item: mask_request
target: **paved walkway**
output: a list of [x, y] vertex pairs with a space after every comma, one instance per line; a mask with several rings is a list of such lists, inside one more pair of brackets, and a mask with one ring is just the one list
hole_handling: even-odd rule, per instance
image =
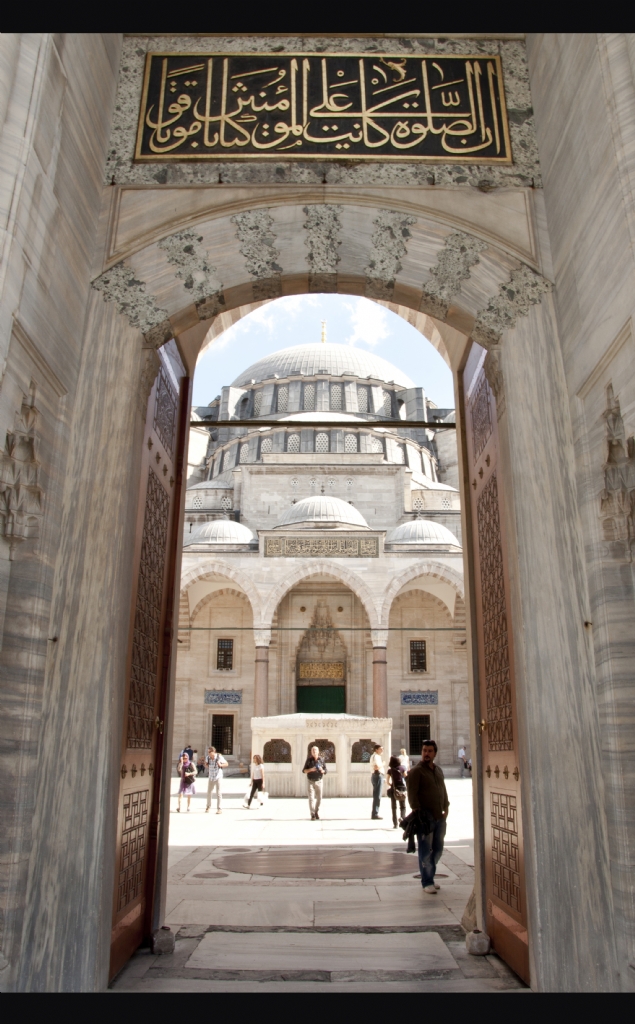
[[225, 779], [223, 814], [205, 813], [206, 780], [200, 779], [191, 812], [175, 813], [176, 799], [172, 801], [168, 898], [166, 922], [176, 933], [176, 953], [158, 957], [140, 949], [113, 983], [114, 991], [351, 991], [526, 991], [525, 987], [497, 956], [472, 957], [467, 954], [460, 919], [473, 886], [473, 838], [471, 780], [451, 779], [447, 782], [451, 805], [444, 857], [437, 871], [441, 887], [436, 897], [423, 892], [418, 876], [416, 855], [407, 856], [401, 830], [392, 828], [389, 800], [382, 799], [383, 821], [370, 820], [371, 799], [333, 799], [323, 802], [319, 821], [310, 821], [306, 800], [277, 798], [250, 810], [242, 809], [246, 780]]

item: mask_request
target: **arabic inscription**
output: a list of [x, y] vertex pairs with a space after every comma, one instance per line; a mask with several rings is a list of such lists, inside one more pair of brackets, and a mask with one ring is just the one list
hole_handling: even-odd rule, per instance
[[453, 56], [417, 57], [353, 55], [230, 55], [149, 53], [147, 57], [135, 157], [139, 161], [266, 158], [376, 160], [415, 159], [439, 162], [512, 163], [500, 56]]

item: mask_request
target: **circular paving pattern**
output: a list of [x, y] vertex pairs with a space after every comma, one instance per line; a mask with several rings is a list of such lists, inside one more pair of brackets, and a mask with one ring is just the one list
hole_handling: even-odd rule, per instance
[[370, 851], [343, 851], [322, 849], [311, 851], [238, 853], [214, 859], [213, 863], [216, 868], [234, 872], [279, 877], [348, 879], [353, 878], [375, 878], [409, 874], [416, 862], [413, 857], [403, 853], [374, 853]]

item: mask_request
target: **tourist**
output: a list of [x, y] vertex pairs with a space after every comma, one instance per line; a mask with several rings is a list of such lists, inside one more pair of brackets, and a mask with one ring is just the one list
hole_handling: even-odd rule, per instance
[[467, 758], [465, 746], [461, 745], [458, 750], [458, 758], [461, 762], [461, 766], [460, 777], [465, 779], [465, 773], [467, 766]]
[[322, 798], [322, 793], [323, 777], [327, 772], [326, 764], [320, 754], [318, 746], [315, 745], [310, 748], [310, 752], [307, 758], [302, 772], [307, 775], [308, 785], [308, 797], [311, 820], [319, 820], [319, 810]]
[[410, 759], [407, 753], [405, 748], [401, 747], [398, 759], [404, 770], [404, 778], [407, 774], [410, 769]]
[[222, 785], [223, 773], [222, 769], [228, 767], [228, 763], [221, 755], [217, 753], [215, 747], [210, 746], [204, 761], [208, 769], [208, 778], [207, 797], [206, 814], [210, 809], [213, 790], [216, 789], [217, 807], [217, 814], [222, 814]]
[[191, 798], [195, 793], [196, 766], [190, 759], [188, 754], [183, 752], [181, 760], [181, 768], [180, 772], [181, 778], [178, 794], [177, 812], [180, 812], [181, 800], [183, 796], [187, 796], [187, 811], [190, 812], [190, 804]]
[[443, 851], [449, 803], [442, 770], [433, 762], [437, 752], [437, 743], [433, 740], [425, 740], [422, 749], [422, 760], [408, 773], [407, 786], [408, 799], [411, 807], [418, 817], [416, 831], [419, 863], [422, 887], [426, 893], [435, 894], [440, 887], [435, 881], [436, 867]]
[[184, 754], [187, 754], [189, 759], [192, 760], [194, 752], [192, 748], [190, 743], [188, 742], [180, 752], [179, 758], [182, 759]]
[[[250, 808], [254, 796], [256, 792], [260, 793], [264, 792], [265, 781], [265, 777], [263, 761], [261, 756], [257, 754], [253, 756], [253, 761], [250, 767], [251, 783], [251, 791], [249, 797], [245, 802], [244, 806]], [[262, 805], [262, 800], [259, 799]]]
[[385, 775], [385, 765], [382, 757], [383, 747], [379, 744], [374, 744], [373, 749], [374, 751], [370, 758], [371, 774], [371, 780], [373, 788], [373, 797], [371, 818], [374, 820], [382, 820], [379, 814], [382, 788]]
[[[403, 766], [397, 756], [390, 756], [389, 765], [387, 776], [388, 782], [388, 792], [391, 802], [393, 826], [396, 829], [405, 815], [406, 789], [404, 778]], [[399, 803], [399, 813], [397, 813], [397, 803]]]

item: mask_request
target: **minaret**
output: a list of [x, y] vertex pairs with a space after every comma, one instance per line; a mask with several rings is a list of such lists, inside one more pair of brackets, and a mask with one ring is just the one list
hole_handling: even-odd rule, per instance
[[322, 329], [321, 332], [321, 343], [324, 344], [326, 343], [326, 321], [322, 319], [321, 324]]

